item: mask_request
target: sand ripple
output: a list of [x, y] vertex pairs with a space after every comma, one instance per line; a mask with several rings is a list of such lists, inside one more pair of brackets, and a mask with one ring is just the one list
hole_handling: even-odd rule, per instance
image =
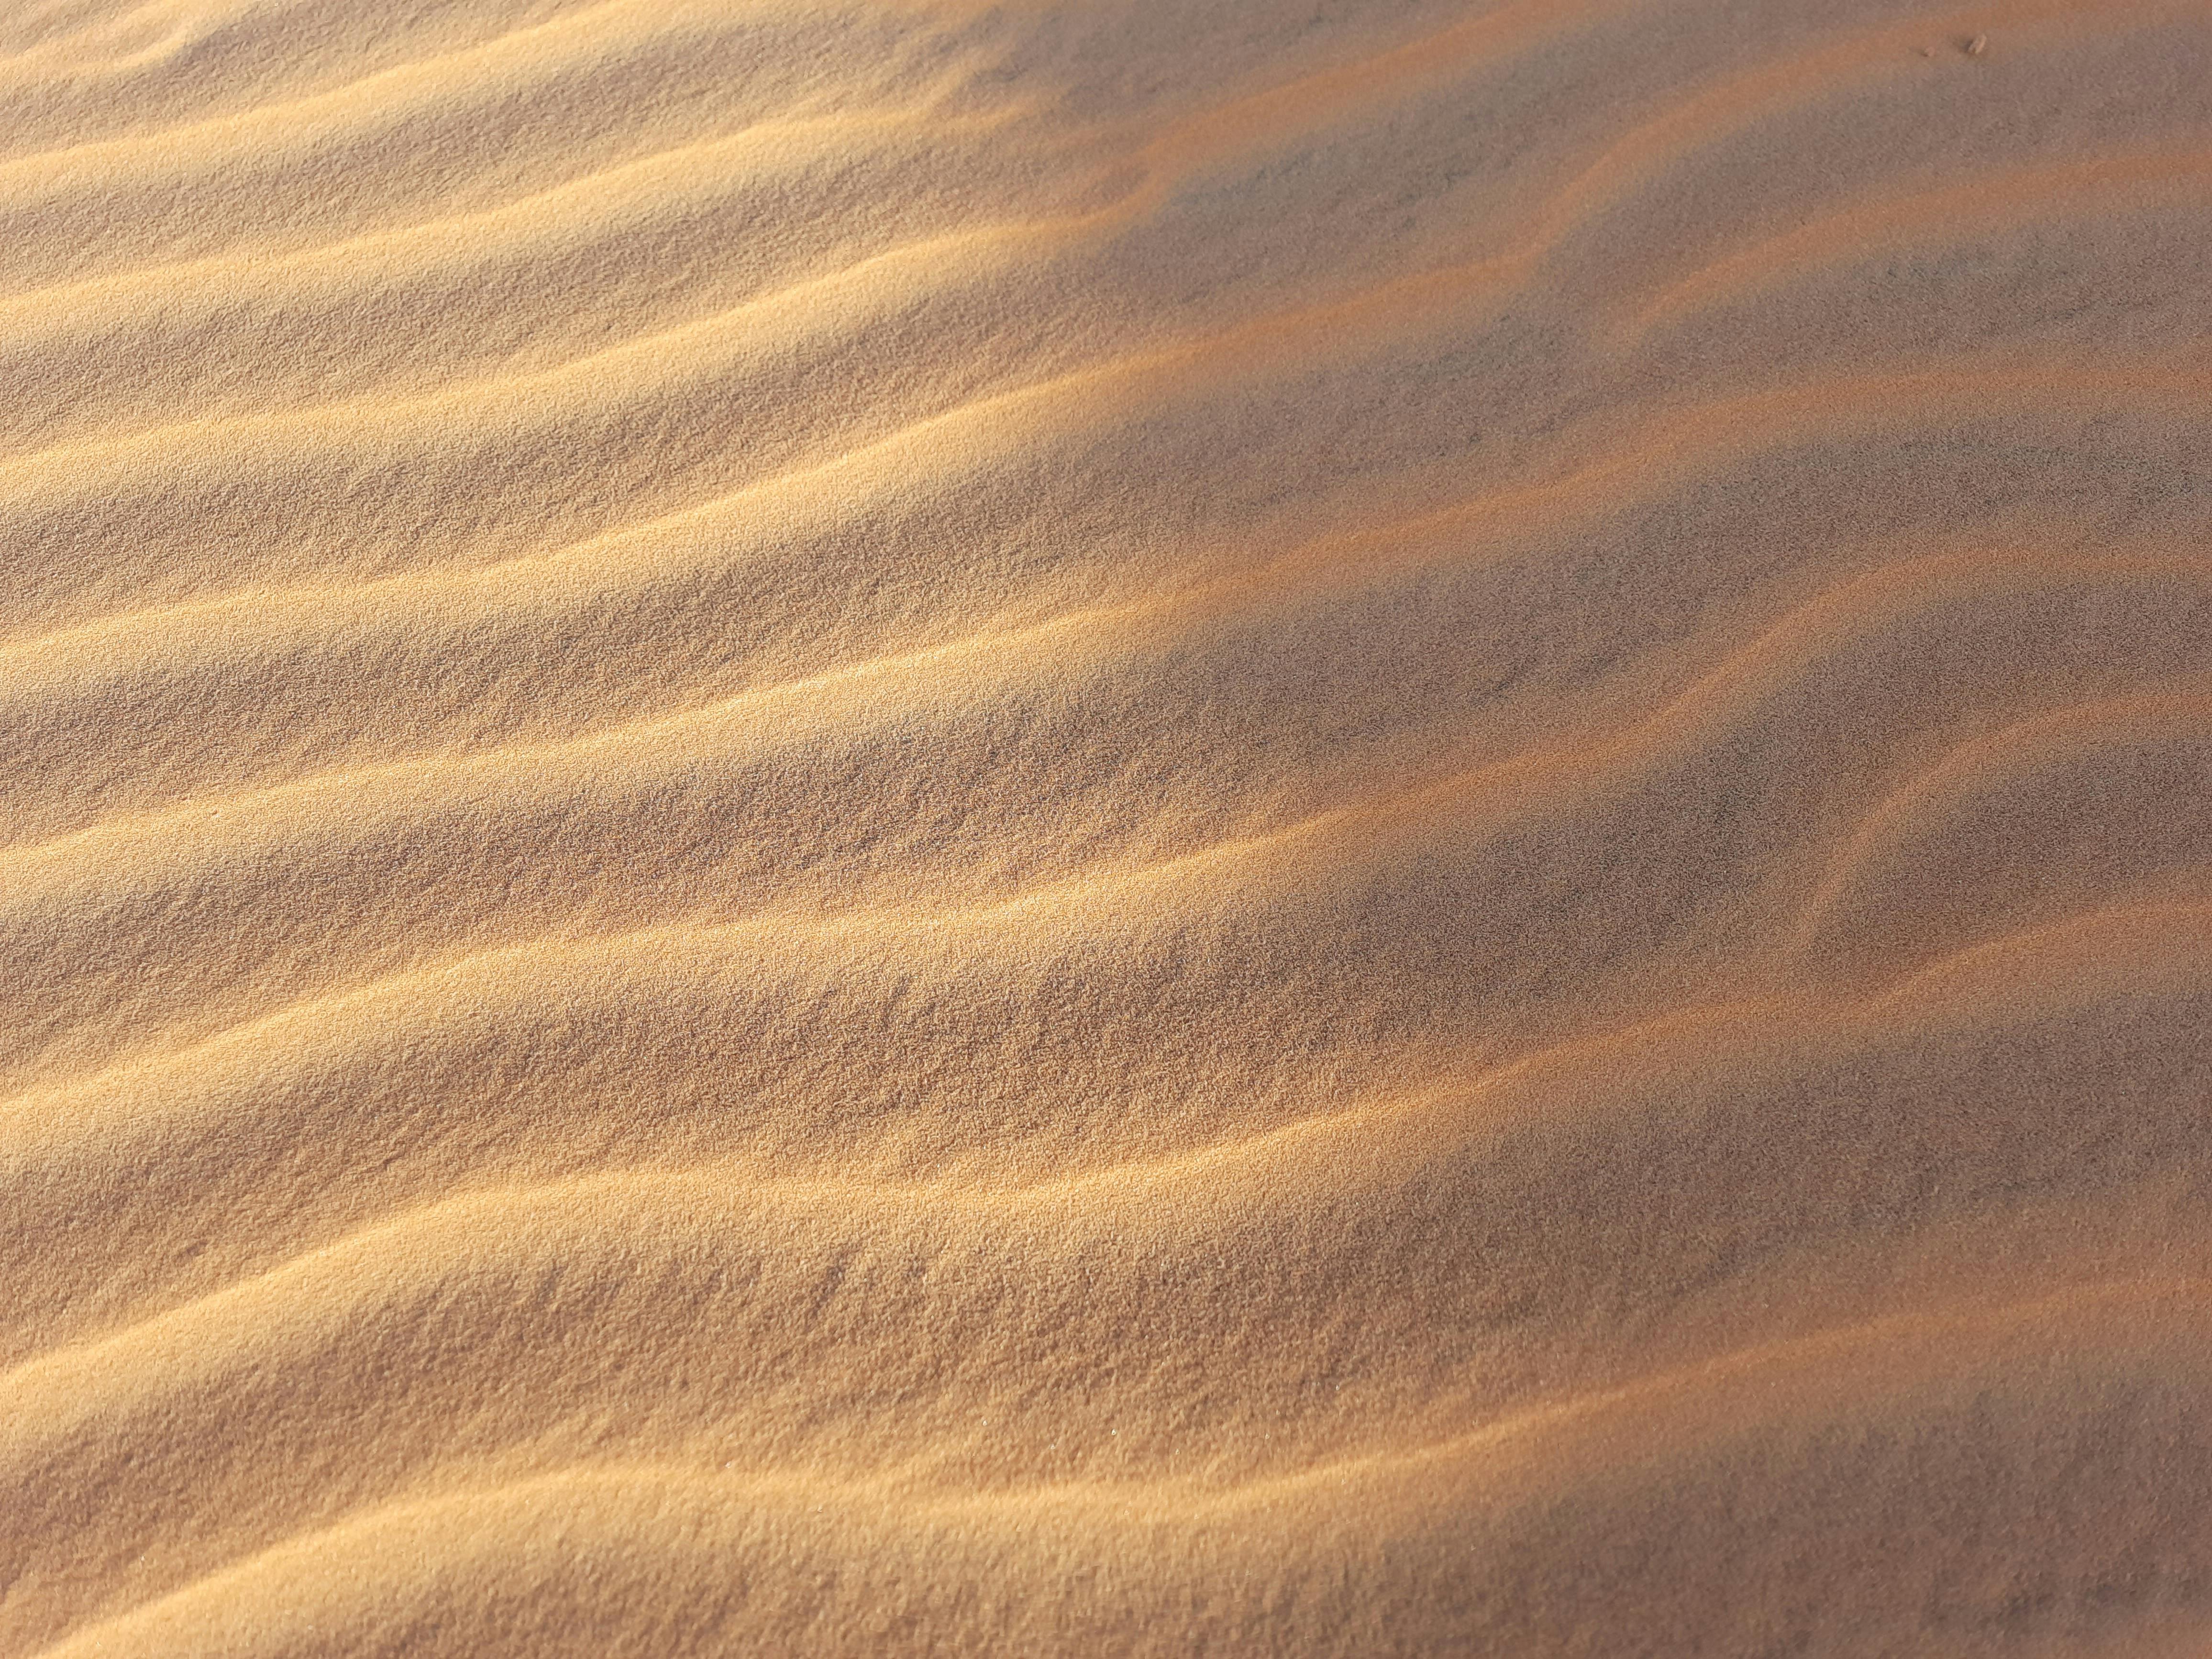
[[0, 1651], [5, 1655], [2184, 1653], [2212, 1622], [2212, 30], [2200, 5], [2128, 0], [1737, 6], [1621, 0], [1062, 6], [629, 0], [27, 0], [0, 15]]

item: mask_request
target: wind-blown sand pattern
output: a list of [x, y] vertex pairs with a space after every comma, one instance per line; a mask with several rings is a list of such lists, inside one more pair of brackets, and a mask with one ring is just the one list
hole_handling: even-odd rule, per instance
[[2212, 18], [2203, 3], [1851, 0], [1108, 0], [989, 7], [919, 0], [14, 0], [0, 16], [0, 1654], [29, 1656], [2187, 1654], [2212, 1641]]

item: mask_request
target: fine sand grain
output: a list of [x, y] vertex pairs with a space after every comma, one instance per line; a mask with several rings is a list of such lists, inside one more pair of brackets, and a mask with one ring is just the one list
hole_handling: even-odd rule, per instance
[[760, 1655], [2183, 1656], [2212, 1642], [2212, 8], [2191, 0], [0, 0], [0, 1656], [84, 1659]]

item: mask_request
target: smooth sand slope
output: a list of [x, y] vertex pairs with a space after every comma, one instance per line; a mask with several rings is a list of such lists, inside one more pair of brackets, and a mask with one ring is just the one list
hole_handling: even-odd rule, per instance
[[12, 0], [0, 7], [0, 1655], [76, 1659], [745, 1655], [2181, 1655], [2212, 1641], [2212, 9], [2121, 0]]

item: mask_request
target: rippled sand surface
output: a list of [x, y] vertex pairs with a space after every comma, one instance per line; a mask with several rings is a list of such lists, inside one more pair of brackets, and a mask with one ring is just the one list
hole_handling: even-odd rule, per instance
[[5, 1656], [1353, 1655], [2184, 1655], [2212, 1634], [2212, 12], [2195, 3], [1853, 0], [9, 0], [0, 27], [0, 1644]]

